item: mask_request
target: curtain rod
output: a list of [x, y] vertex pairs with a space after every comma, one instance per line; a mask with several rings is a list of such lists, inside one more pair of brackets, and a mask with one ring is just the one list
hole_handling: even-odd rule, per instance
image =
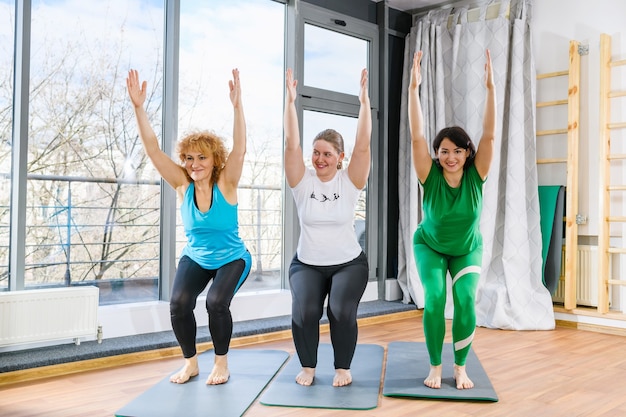
[[427, 14], [431, 11], [438, 10], [453, 9], [457, 7], [462, 7], [469, 6], [469, 10], [477, 9], [482, 6], [487, 4], [491, 5], [500, 4], [500, 1], [488, 0], [479, 1], [473, 0], [451, 0], [436, 7], [426, 8], [417, 9], [411, 13], [413, 18], [420, 17]]

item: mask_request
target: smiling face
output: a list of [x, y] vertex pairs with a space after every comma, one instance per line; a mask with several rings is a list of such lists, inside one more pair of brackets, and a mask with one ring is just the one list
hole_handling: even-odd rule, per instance
[[333, 178], [339, 168], [340, 164], [344, 157], [344, 152], [338, 152], [336, 148], [329, 142], [322, 139], [318, 139], [313, 143], [312, 160], [312, 164], [316, 171], [318, 177], [323, 180], [328, 180]]
[[211, 179], [214, 169], [214, 163], [212, 154], [205, 155], [201, 152], [193, 151], [188, 151], [185, 155], [184, 165], [188, 175], [195, 182]]
[[442, 167], [446, 171], [450, 173], [455, 173], [462, 171], [467, 159], [470, 155], [470, 150], [458, 146], [448, 138], [444, 138], [441, 143], [437, 151], [437, 156]]

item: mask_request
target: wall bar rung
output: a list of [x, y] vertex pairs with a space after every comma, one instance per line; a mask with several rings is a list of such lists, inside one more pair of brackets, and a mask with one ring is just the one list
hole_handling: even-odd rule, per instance
[[626, 65], [626, 60], [620, 60], [616, 61], [610, 62], [610, 67], [614, 67]]
[[536, 107], [539, 108], [552, 106], [561, 105], [566, 105], [568, 104], [568, 100], [566, 99], [562, 99], [564, 100], [560, 100], [541, 102], [537, 102]]
[[538, 164], [545, 164], [562, 163], [566, 163], [569, 161], [565, 158], [546, 158], [544, 159], [539, 159], [535, 162]]
[[559, 71], [555, 72], [540, 74], [537, 75], [537, 79], [542, 79], [555, 77], [560, 76], [564, 76], [569, 74], [569, 70], [562, 70], [564, 71]]
[[552, 130], [547, 130], [537, 131], [536, 134], [538, 136], [554, 135], [559, 134], [567, 134], [569, 130], [565, 129], [554, 129]]
[[[610, 216], [605, 219], [609, 222], [616, 222], [614, 223], [622, 222], [626, 222], [626, 216]], [[625, 248], [625, 252], [626, 254], [626, 250]]]

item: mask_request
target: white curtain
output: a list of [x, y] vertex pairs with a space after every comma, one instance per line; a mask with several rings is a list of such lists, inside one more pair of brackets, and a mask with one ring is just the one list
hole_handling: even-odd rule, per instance
[[[463, 126], [477, 144], [481, 134], [485, 94], [484, 79], [485, 50], [490, 48], [498, 101], [498, 118], [494, 159], [485, 185], [481, 228], [484, 244], [483, 267], [477, 295], [476, 309], [478, 326], [514, 330], [553, 330], [555, 323], [551, 295], [542, 282], [542, 243], [540, 226], [535, 137], [535, 71], [531, 49], [531, 0], [499, 0], [499, 16], [487, 18], [489, 2], [470, 10], [466, 7], [435, 10], [416, 20], [406, 40], [404, 66], [399, 153], [399, 239], [398, 280], [403, 291], [403, 302], [414, 302], [420, 309], [424, 302], [423, 291], [415, 265], [412, 242], [413, 234], [421, 217], [421, 202], [420, 191], [411, 160], [411, 147], [407, 116], [406, 94], [413, 52], [423, 50], [421, 95], [427, 139], [432, 140], [441, 128], [452, 125]], [[452, 304], [449, 290], [446, 316], [451, 317]]]

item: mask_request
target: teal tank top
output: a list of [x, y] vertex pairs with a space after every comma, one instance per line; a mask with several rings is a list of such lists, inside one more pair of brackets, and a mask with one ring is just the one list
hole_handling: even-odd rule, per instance
[[473, 164], [467, 168], [462, 177], [459, 187], [453, 188], [445, 181], [442, 168], [433, 162], [428, 176], [422, 185], [423, 189], [423, 218], [415, 233], [414, 240], [420, 239], [432, 249], [443, 254], [451, 256], [460, 256], [469, 253], [482, 243], [482, 237], [479, 226], [482, 208], [483, 192], [483, 185], [485, 181], [481, 178]]
[[187, 189], [180, 208], [187, 242], [181, 253], [181, 257], [186, 255], [205, 269], [213, 270], [219, 268], [228, 263], [243, 257], [247, 250], [243, 241], [240, 237], [238, 231], [238, 204], [233, 205], [227, 202], [218, 187], [214, 183], [212, 193], [212, 203], [210, 209], [204, 213], [198, 209], [194, 199], [195, 189], [193, 181]]

